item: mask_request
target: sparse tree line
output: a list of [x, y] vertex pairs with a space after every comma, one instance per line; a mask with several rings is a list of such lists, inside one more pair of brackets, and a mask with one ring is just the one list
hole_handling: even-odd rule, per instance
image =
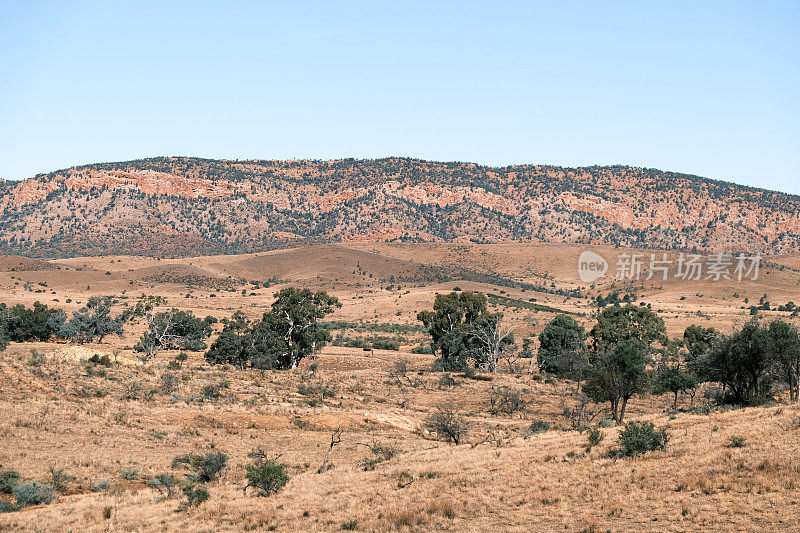
[[112, 316], [111, 309], [118, 302], [111, 296], [94, 296], [89, 298], [86, 305], [68, 317], [65, 311], [37, 302], [30, 308], [20, 304], [10, 307], [0, 303], [0, 348], [4, 349], [10, 341], [18, 342], [63, 339], [78, 343], [102, 342], [105, 337], [112, 334], [122, 335], [124, 324], [138, 320], [145, 322], [146, 330], [133, 347], [143, 361], [151, 360], [162, 350], [179, 350], [202, 351], [208, 349], [204, 357], [210, 364], [229, 364], [238, 368], [271, 369], [295, 368], [303, 358], [316, 352], [331, 340], [330, 331], [319, 321], [341, 305], [337, 299], [323, 291], [313, 292], [308, 289], [289, 287], [279, 291], [270, 309], [258, 321], [251, 321], [239, 310], [230, 318], [224, 319], [222, 331], [209, 348], [206, 342], [211, 335], [217, 320], [214, 316], [197, 317], [190, 311], [174, 309], [158, 311], [158, 307], [167, 303], [163, 297], [142, 295], [133, 306], [127, 306], [118, 316]]
[[[795, 325], [780, 319], [764, 324], [753, 319], [727, 336], [711, 328], [692, 325], [686, 329], [682, 339], [668, 339], [663, 320], [647, 306], [628, 304], [617, 303], [598, 312], [595, 325], [588, 332], [569, 315], [558, 315], [547, 324], [540, 335], [536, 359], [540, 372], [575, 381], [579, 391], [595, 402], [608, 404], [615, 422], [623, 422], [628, 402], [633, 396], [650, 392], [673, 395], [673, 408], [677, 408], [678, 396], [687, 392], [693, 398], [701, 384], [718, 384], [717, 397], [720, 402], [751, 404], [768, 399], [782, 387], [788, 388], [791, 402], [800, 400], [800, 337]], [[531, 339], [524, 339], [520, 352], [512, 332], [503, 326], [501, 314], [488, 312], [486, 296], [481, 293], [465, 291], [436, 295], [432, 311], [423, 311], [418, 315], [431, 337], [431, 349], [437, 355], [436, 368], [446, 371], [463, 371], [469, 367], [490, 372], [498, 370], [501, 361], [505, 361], [510, 371], [518, 371], [515, 358], [533, 356]]]

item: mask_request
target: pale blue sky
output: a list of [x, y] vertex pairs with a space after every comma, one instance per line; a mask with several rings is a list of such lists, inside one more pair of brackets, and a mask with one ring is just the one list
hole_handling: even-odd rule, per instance
[[37, 2], [0, 0], [0, 178], [17, 179], [77, 164], [164, 155], [187, 155], [217, 158], [317, 158], [407, 156], [438, 160], [464, 160], [487, 164], [540, 163], [575, 166], [619, 163], [679, 171], [800, 194], [800, 2], [598, 2], [282, 2]]

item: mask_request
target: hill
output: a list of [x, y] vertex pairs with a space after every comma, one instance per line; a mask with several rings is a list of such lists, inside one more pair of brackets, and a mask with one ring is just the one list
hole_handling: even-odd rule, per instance
[[[547, 323], [564, 310], [588, 330], [596, 321], [594, 297], [614, 290], [635, 293], [637, 304], [650, 307], [663, 318], [671, 338], [680, 338], [690, 323], [727, 332], [751, 318], [749, 305], [768, 293], [771, 309], [758, 311], [763, 321], [779, 318], [798, 324], [798, 316], [775, 308], [797, 298], [798, 256], [767, 257], [759, 279], [684, 282], [652, 280], [626, 286], [604, 278], [589, 287], [577, 277], [576, 263], [583, 246], [559, 244], [348, 243], [307, 246], [251, 254], [168, 259], [117, 255], [44, 260], [0, 257], [0, 301], [9, 305], [42, 303], [74, 313], [92, 296], [114, 295], [114, 316], [146, 294], [166, 298], [160, 310], [173, 308], [223, 319], [240, 310], [254, 320], [268, 310], [280, 288], [293, 285], [327, 290], [343, 303], [326, 321], [334, 340], [294, 370], [244, 370], [207, 363], [202, 351], [165, 350], [143, 363], [133, 348], [147, 327], [146, 319], [126, 322], [123, 333], [81, 345], [63, 340], [12, 342], [0, 355], [0, 422], [0, 473], [14, 469], [24, 482], [51, 482], [60, 471], [62, 486], [52, 503], [14, 508], [15, 496], [0, 494], [0, 531], [117, 531], [425, 531], [446, 529], [453, 531], [764, 531], [797, 530], [800, 410], [777, 388], [775, 405], [741, 408], [713, 402], [717, 389], [712, 383], [680, 396], [676, 412], [671, 394], [634, 396], [628, 407], [628, 419], [651, 421], [670, 432], [667, 448], [628, 459], [614, 454], [621, 429], [607, 420], [607, 404], [585, 404], [576, 383], [537, 372], [532, 359], [521, 358], [491, 374], [444, 373], [434, 369], [434, 356], [415, 349], [430, 342], [416, 315], [432, 306], [436, 294], [459, 288], [487, 293], [491, 312], [500, 312], [518, 339], [537, 338]], [[167, 491], [152, 480], [166, 474], [185, 482], [188, 472], [176, 457], [220, 451], [230, 458], [220, 477], [206, 484], [211, 499], [197, 507], [186, 507], [182, 490]], [[290, 481], [279, 493], [264, 499], [245, 487], [245, 467], [263, 452], [286, 466]], [[457, 407], [469, 426], [465, 440], [457, 445], [440, 440], [427, 427], [428, 418], [447, 405]], [[526, 404], [514, 414], [494, 409], [493, 399], [504, 390], [519, 392]], [[324, 473], [317, 473], [337, 430], [343, 431]], [[604, 438], [588, 450], [588, 424]], [[592, 247], [612, 262], [622, 249]], [[391, 350], [376, 346], [379, 340], [397, 341]], [[210, 343], [223, 327], [216, 323]]]
[[443, 163], [401, 158], [324, 161], [236, 161], [173, 157], [156, 158], [75, 167], [0, 186], [0, 252], [43, 257], [64, 257], [121, 253], [154, 256], [190, 256], [225, 253], [246, 253], [311, 243], [355, 241], [364, 242], [441, 242], [466, 243], [552, 242], [695, 250], [704, 252], [757, 251], [772, 253], [800, 252], [800, 197], [670, 172], [621, 166], [570, 168], [536, 165], [522, 165], [496, 168], [467, 163]]

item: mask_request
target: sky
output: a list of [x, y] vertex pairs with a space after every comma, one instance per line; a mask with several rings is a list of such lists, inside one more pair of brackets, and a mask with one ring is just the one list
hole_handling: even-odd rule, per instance
[[571, 166], [621, 164], [671, 170], [800, 194], [800, 2], [616, 1], [445, 2], [169, 2], [57, 2], [0, 1], [0, 179], [19, 179], [75, 165], [164, 155], [267, 159], [407, 156], [442, 161], [469, 161], [491, 165], [534, 163]]

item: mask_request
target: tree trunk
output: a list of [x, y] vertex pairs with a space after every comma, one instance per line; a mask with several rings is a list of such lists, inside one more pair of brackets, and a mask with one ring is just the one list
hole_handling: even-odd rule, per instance
[[627, 398], [622, 398], [622, 403], [620, 408], [619, 423], [622, 423], [624, 419], [625, 412], [627, 403]]
[[612, 401], [611, 399], [612, 415], [613, 419], [616, 423], [620, 423], [620, 419], [618, 411], [618, 400], [614, 399]]

